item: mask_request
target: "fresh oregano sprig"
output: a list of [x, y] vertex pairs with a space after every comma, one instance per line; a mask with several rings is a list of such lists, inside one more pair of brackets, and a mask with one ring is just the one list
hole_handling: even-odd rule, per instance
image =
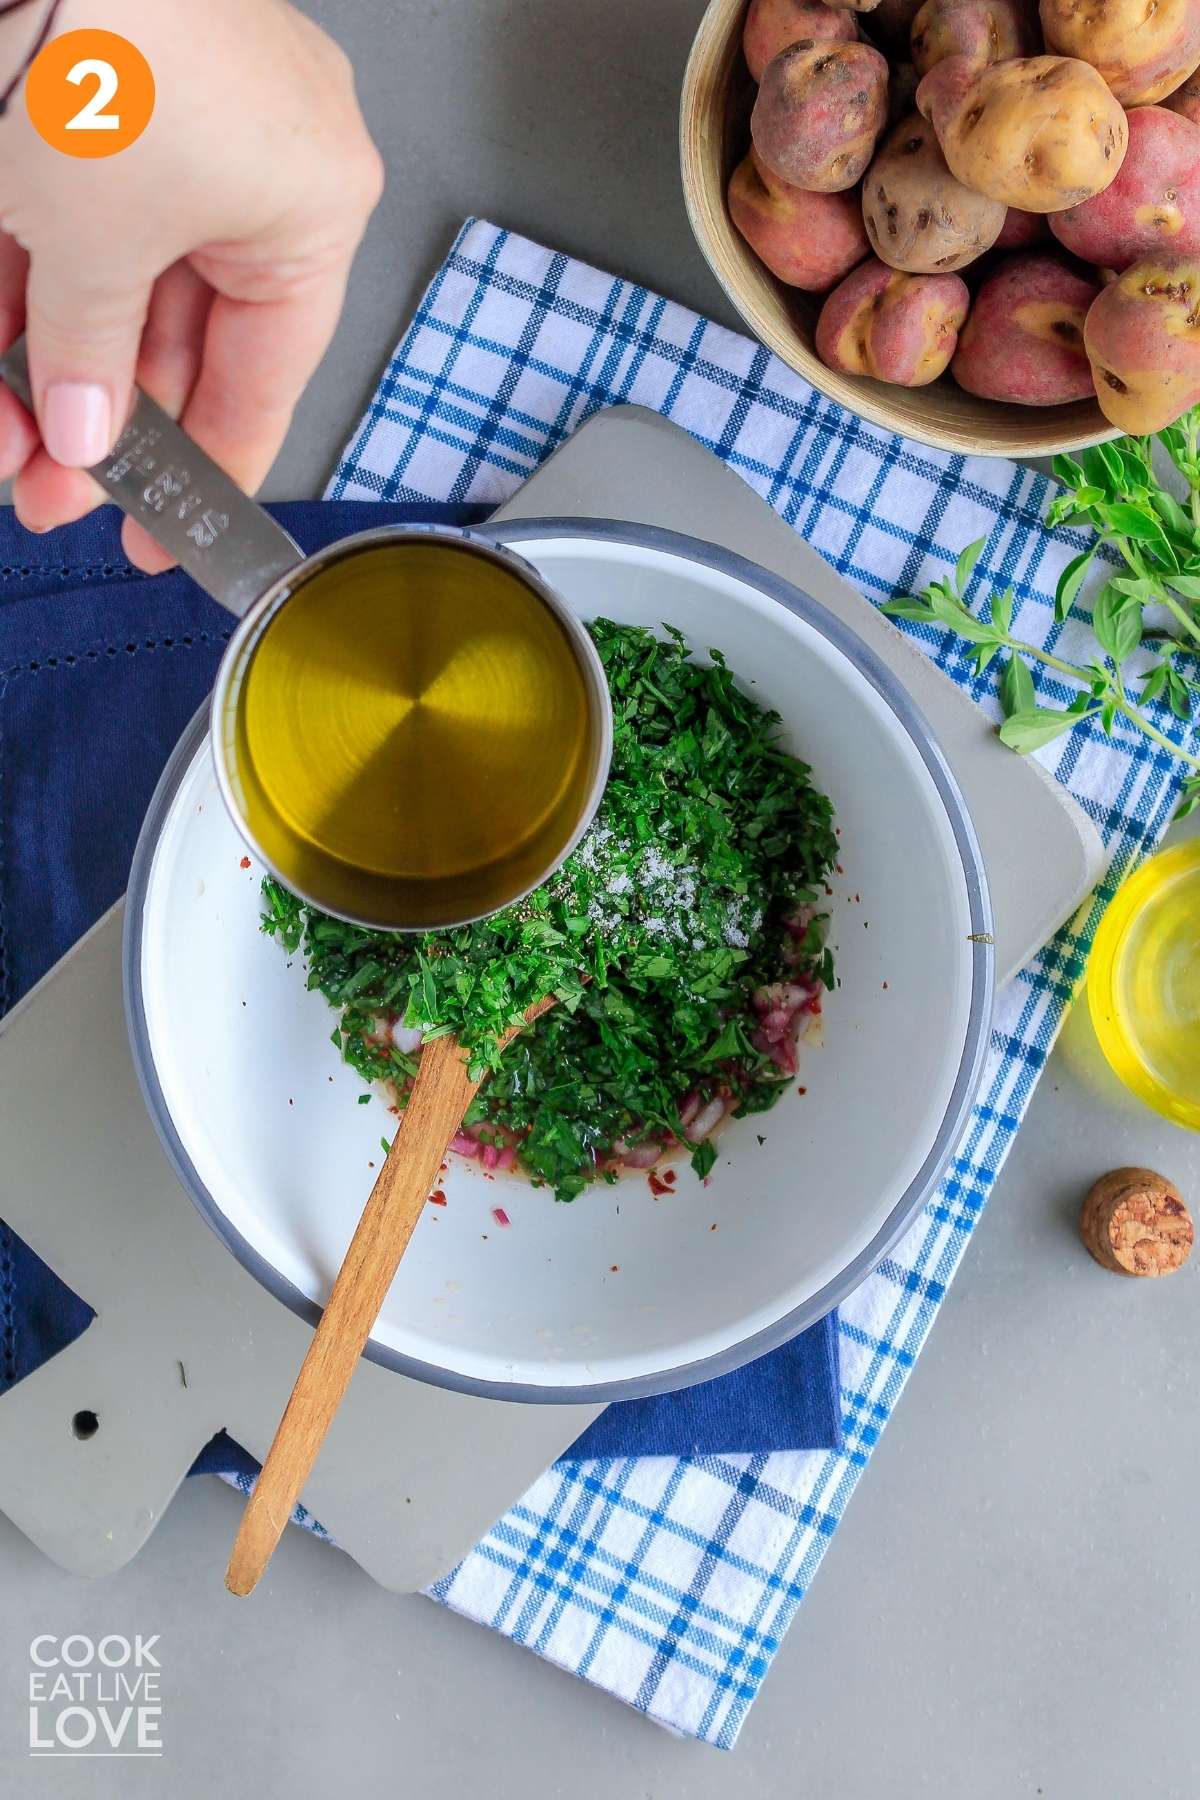
[[[1014, 595], [1011, 586], [990, 596], [986, 619], [971, 614], [963, 598], [984, 544], [983, 539], [963, 550], [951, 579], [931, 583], [922, 595], [899, 598], [883, 608], [888, 614], [950, 629], [972, 645], [971, 655], [980, 673], [999, 655], [1005, 658], [999, 684], [1002, 741], [1022, 754], [1040, 748], [1086, 720], [1096, 718], [1107, 733], [1121, 717], [1185, 765], [1179, 817], [1200, 804], [1200, 759], [1171, 742], [1144, 710], [1153, 700], [1165, 703], [1180, 720], [1189, 721], [1200, 685], [1189, 671], [1200, 648], [1200, 407], [1154, 438], [1126, 438], [1053, 461], [1062, 489], [1047, 509], [1047, 527], [1086, 527], [1095, 540], [1066, 565], [1056, 587], [1055, 609], [1060, 622], [1071, 614], [1093, 561], [1104, 547], [1117, 569], [1094, 597], [1090, 619], [1100, 656], [1077, 665], [1011, 634]], [[1064, 709], [1038, 705], [1029, 663], [1042, 663], [1081, 690]], [[1151, 459], [1158, 441], [1186, 487], [1184, 504], [1160, 484]], [[1130, 677], [1125, 666], [1138, 649], [1147, 649], [1159, 658], [1146, 670]]]
[[[1062, 525], [1090, 527], [1095, 541], [1065, 567], [1056, 589], [1056, 611], [1061, 620], [1067, 616], [1096, 554], [1107, 544], [1126, 567], [1108, 582], [1125, 605], [1164, 607], [1182, 643], [1200, 648], [1196, 603], [1200, 600], [1200, 457], [1197, 450], [1200, 410], [1195, 410], [1155, 438], [1126, 438], [1084, 450], [1079, 459], [1057, 456], [1052, 466], [1065, 491], [1053, 499], [1046, 516], [1049, 529]], [[1160, 483], [1153, 466], [1153, 446], [1157, 440], [1186, 485], [1185, 505]]]

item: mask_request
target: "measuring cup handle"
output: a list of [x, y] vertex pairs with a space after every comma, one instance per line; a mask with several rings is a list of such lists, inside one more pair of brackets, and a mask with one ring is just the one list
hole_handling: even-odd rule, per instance
[[[293, 539], [222, 471], [155, 402], [135, 387], [133, 407], [127, 423], [108, 458], [88, 471], [130, 518], [135, 518], [208, 594], [239, 617], [272, 582], [304, 559]], [[33, 410], [24, 337], [0, 356], [0, 377], [25, 406]]]

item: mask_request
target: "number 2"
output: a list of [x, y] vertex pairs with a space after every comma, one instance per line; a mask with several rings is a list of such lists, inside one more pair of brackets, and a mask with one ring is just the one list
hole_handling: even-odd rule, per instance
[[78, 113], [66, 122], [64, 130], [118, 130], [120, 126], [120, 115], [103, 111], [117, 94], [119, 82], [116, 71], [110, 62], [96, 58], [89, 58], [76, 63], [65, 76], [67, 81], [78, 86], [89, 77], [97, 78], [99, 86]]

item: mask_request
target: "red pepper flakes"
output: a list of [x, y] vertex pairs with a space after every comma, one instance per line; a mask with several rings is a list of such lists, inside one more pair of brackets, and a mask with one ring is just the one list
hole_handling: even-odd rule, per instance
[[497, 1224], [503, 1227], [507, 1227], [511, 1224], [511, 1220], [503, 1207], [495, 1207], [491, 1209], [492, 1215]]
[[430, 1203], [444, 1207], [448, 1204], [447, 1199], [443, 1191], [439, 1189], [431, 1193], [429, 1197]]
[[652, 1169], [648, 1173], [648, 1184], [655, 1199], [665, 1194], [672, 1192], [671, 1184]]
[[807, 1087], [802, 1085], [798, 1087], [797, 1091], [800, 1096], [806, 1095], [807, 1091]]
[[662, 1174], [662, 1179], [669, 1184], [673, 1184], [676, 1178], [676, 1170], [672, 1167], [667, 1167]]
[[245, 870], [251, 868], [251, 859], [245, 855], [240, 859], [239, 867]]
[[615, 1273], [620, 1272], [620, 1268], [619, 1265], [610, 1265], [610, 1272]]

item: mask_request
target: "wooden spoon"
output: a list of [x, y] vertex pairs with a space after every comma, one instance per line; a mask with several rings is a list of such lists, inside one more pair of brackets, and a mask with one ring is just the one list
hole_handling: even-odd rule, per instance
[[[458, 1038], [449, 1034], [426, 1043], [400, 1125], [364, 1209], [297, 1378], [258, 1481], [248, 1499], [226, 1574], [226, 1587], [237, 1596], [249, 1595], [263, 1574], [315, 1462], [439, 1172], [449, 1144], [481, 1082], [472, 1079]], [[539, 1000], [501, 1040], [501, 1048], [554, 1003], [553, 996]]]

